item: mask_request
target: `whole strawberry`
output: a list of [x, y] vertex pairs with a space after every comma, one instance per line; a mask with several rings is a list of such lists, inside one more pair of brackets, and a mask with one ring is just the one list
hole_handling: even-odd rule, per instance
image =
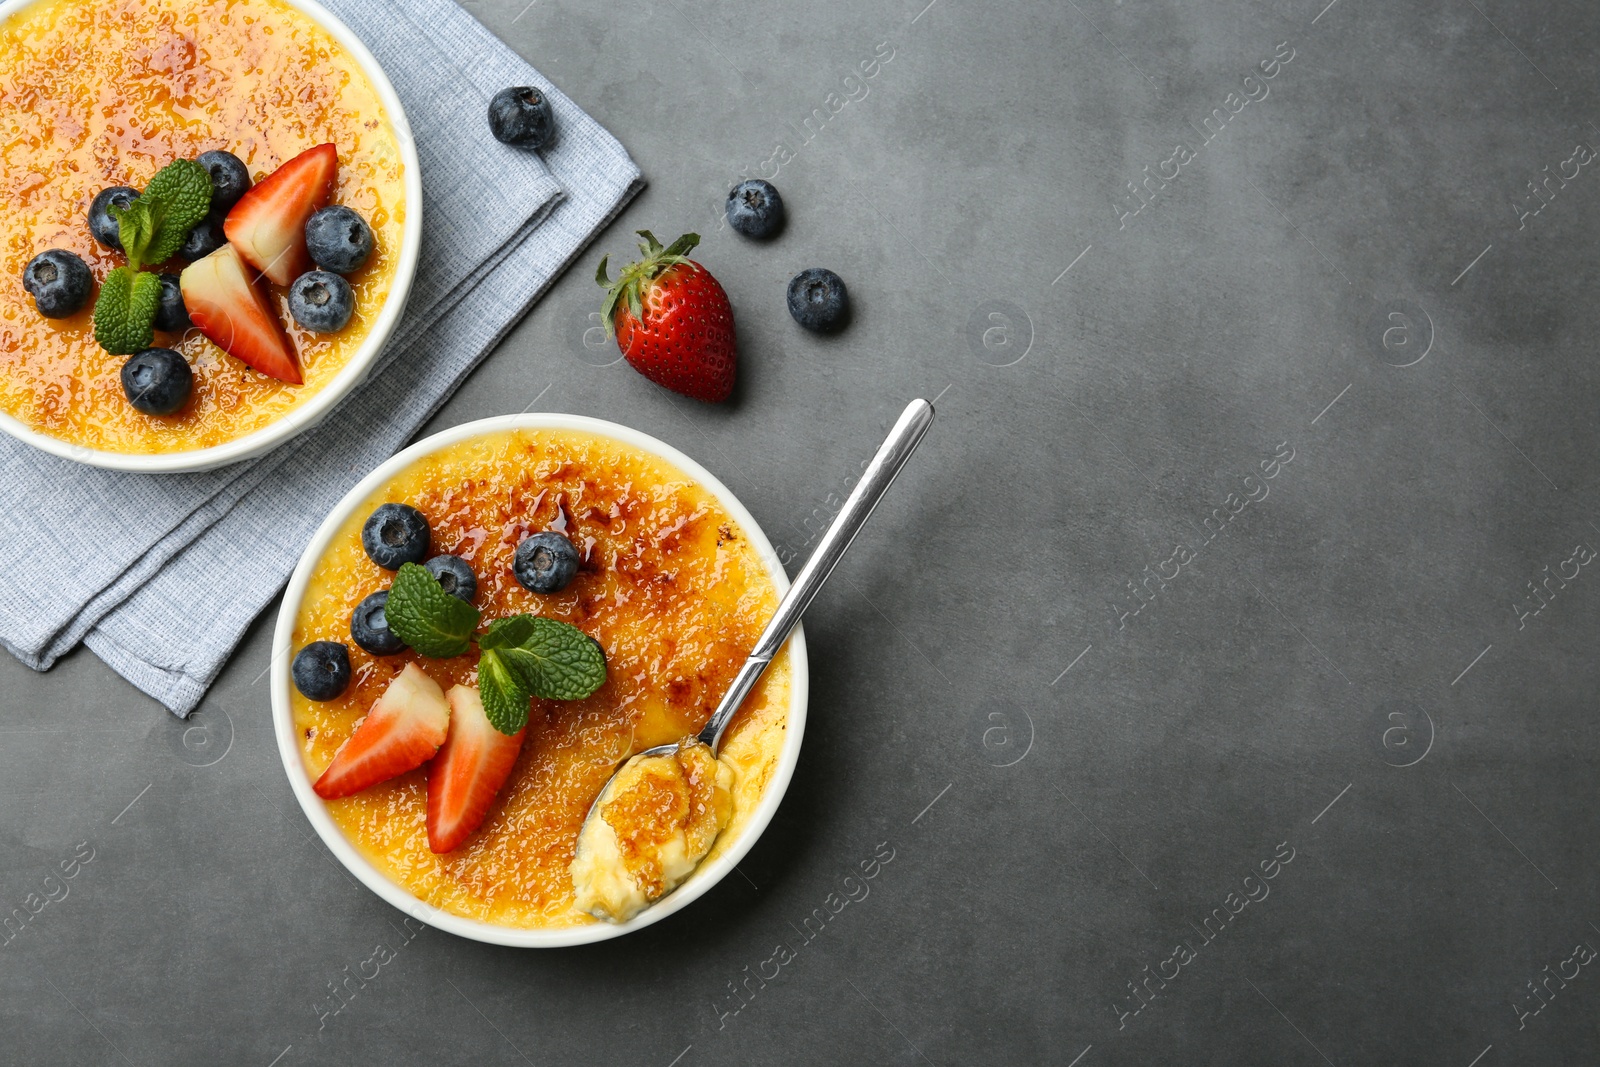
[[636, 370], [654, 382], [682, 395], [708, 402], [722, 402], [731, 394], [736, 374], [735, 330], [731, 307], [725, 291], [708, 270], [685, 255], [699, 243], [698, 234], [686, 233], [665, 249], [649, 230], [637, 231], [646, 243], [639, 246], [644, 258], [625, 266], [614, 283], [607, 275], [607, 256], [600, 261], [595, 279], [608, 293], [601, 312], [608, 331], [614, 331], [621, 353]]

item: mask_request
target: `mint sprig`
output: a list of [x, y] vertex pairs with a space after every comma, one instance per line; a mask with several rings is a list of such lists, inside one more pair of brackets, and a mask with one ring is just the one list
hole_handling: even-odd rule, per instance
[[480, 649], [492, 650], [519, 646], [531, 636], [534, 628], [535, 616], [523, 614], [492, 621], [487, 630], [479, 639]]
[[436, 578], [421, 565], [406, 562], [400, 568], [392, 585], [384, 612], [391, 630], [419, 654], [435, 658], [448, 658], [464, 654], [469, 649], [471, 636], [480, 619], [478, 610], [464, 601], [445, 592]]
[[102, 282], [93, 313], [95, 339], [106, 352], [115, 355], [130, 355], [151, 347], [153, 340], [153, 322], [159, 305], [161, 286], [157, 275], [124, 267], [113, 268]]
[[604, 655], [597, 642], [579, 629], [557, 620], [536, 616], [518, 616], [529, 624], [528, 634], [521, 640], [497, 652], [519, 676], [532, 694], [548, 699], [575, 700], [587, 697], [604, 683], [606, 675]]
[[[511, 736], [526, 724], [531, 698], [574, 700], [587, 697], [603, 685], [607, 676], [604, 653], [597, 641], [575, 627], [553, 619], [525, 614], [494, 620], [477, 639], [480, 651], [478, 667], [480, 694], [487, 718], [498, 731]], [[420, 655], [445, 659], [467, 652], [481, 614], [470, 605], [446, 593], [435, 577], [420, 565], [409, 563], [402, 565], [392, 585], [384, 611], [391, 629]]]
[[490, 649], [481, 651], [479, 663], [479, 690], [486, 717], [495, 729], [506, 735], [513, 735], [523, 728], [529, 715], [531, 694], [518, 673], [503, 659], [499, 650]]
[[213, 190], [211, 178], [204, 168], [192, 160], [178, 159], [162, 168], [151, 180], [135, 203], [149, 203], [154, 225], [153, 234], [146, 249], [144, 262], [161, 263], [177, 254], [193, 229], [209, 212]]
[[128, 263], [111, 271], [102, 285], [93, 310], [96, 339], [109, 354], [133, 354], [153, 344], [153, 325], [160, 298], [160, 284], [155, 275], [141, 272], [144, 265], [165, 262], [177, 253], [192, 230], [208, 213], [212, 194], [212, 181], [203, 166], [182, 158], [167, 165], [153, 177], [143, 193], [125, 208], [113, 205], [107, 209], [118, 224], [119, 235]]
[[209, 210], [213, 189], [209, 174], [196, 162], [180, 158], [162, 168], [150, 181], [143, 193], [124, 209], [112, 204], [107, 211], [119, 224], [119, 237], [130, 267], [136, 271], [148, 264], [163, 262], [176, 254], [194, 227], [204, 219]]
[[112, 203], [106, 210], [118, 224], [118, 232], [130, 270], [138, 272], [144, 264], [149, 247], [155, 235], [157, 223], [155, 204], [140, 197], [124, 208]]

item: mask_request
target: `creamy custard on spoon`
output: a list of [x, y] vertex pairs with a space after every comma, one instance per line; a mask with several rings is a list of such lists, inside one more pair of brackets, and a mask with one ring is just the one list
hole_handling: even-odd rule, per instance
[[606, 785], [579, 836], [571, 869], [577, 908], [612, 922], [624, 922], [680, 884], [698, 866], [733, 815], [734, 769], [715, 757], [707, 745], [686, 737], [675, 751], [661, 755], [641, 754], [630, 759]]

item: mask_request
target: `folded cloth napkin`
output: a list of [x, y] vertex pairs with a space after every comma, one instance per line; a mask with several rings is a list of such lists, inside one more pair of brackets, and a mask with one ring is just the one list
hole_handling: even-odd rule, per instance
[[[281, 588], [317, 525], [356, 481], [407, 441], [560, 273], [643, 186], [639, 171], [617, 140], [451, 0], [322, 0], [372, 49], [403, 102], [418, 149], [424, 193], [421, 257], [407, 310], [369, 379], [317, 426], [258, 460], [191, 475], [130, 475], [73, 464], [0, 436], [0, 537], [11, 559], [50, 563], [0, 569], [0, 643], [29, 666], [42, 671], [81, 641], [135, 685], [184, 717], [196, 706], [253, 619]], [[556, 113], [557, 139], [537, 155], [501, 145], [488, 135], [485, 113], [491, 95], [509, 85], [535, 85], [546, 93]]]

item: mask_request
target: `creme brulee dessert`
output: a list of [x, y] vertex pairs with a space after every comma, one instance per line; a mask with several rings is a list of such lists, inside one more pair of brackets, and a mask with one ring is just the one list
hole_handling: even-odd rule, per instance
[[[742, 529], [713, 494], [661, 457], [611, 438], [576, 431], [520, 430], [488, 434], [450, 445], [410, 465], [351, 514], [316, 565], [295, 619], [292, 709], [307, 769], [340, 831], [385, 875], [420, 899], [452, 914], [515, 928], [571, 927], [631, 913], [629, 886], [614, 884], [602, 894], [622, 915], [576, 899], [574, 857], [586, 814], [625, 756], [694, 735], [703, 728], [779, 601], [769, 572]], [[691, 871], [699, 852], [712, 860], [739, 839], [777, 767], [785, 738], [791, 674], [786, 649], [752, 690], [713, 758], [703, 745], [647, 760], [632, 786], [623, 774], [598, 810], [610, 819], [612, 856], [651, 900]]]
[[[37, 0], [0, 21], [0, 318], [0, 409], [37, 432], [89, 448], [120, 453], [173, 453], [240, 439], [288, 415], [330, 383], [366, 340], [394, 283], [406, 214], [402, 155], [378, 93], [353, 56], [312, 19], [278, 0]], [[154, 225], [147, 248], [126, 249], [127, 209], [144, 199]], [[174, 207], [195, 203], [197, 173], [215, 181], [199, 222]], [[135, 274], [167, 275], [156, 306], [154, 281], [130, 281]]]

